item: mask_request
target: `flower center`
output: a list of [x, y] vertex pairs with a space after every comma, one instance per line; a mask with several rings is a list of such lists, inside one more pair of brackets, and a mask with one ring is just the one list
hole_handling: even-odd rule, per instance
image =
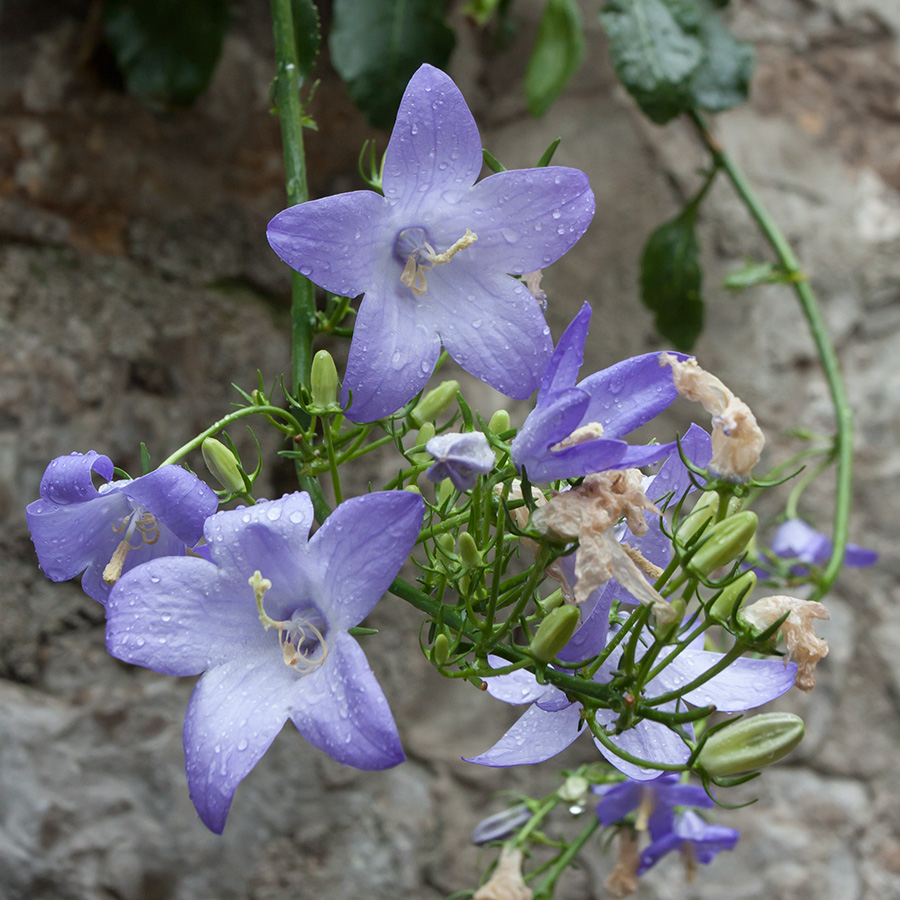
[[290, 619], [284, 620], [274, 620], [264, 610], [264, 595], [272, 586], [271, 580], [262, 577], [258, 569], [248, 581], [254, 592], [260, 620], [265, 630], [275, 627], [278, 631], [279, 644], [284, 664], [303, 675], [311, 673], [327, 659], [328, 647], [324, 637], [325, 623], [322, 617], [313, 606], [295, 610]]
[[477, 235], [467, 228], [464, 235], [443, 252], [439, 254], [428, 240], [429, 235], [425, 229], [417, 225], [403, 230], [398, 234], [395, 244], [395, 252], [401, 261], [406, 260], [405, 266], [400, 279], [403, 284], [411, 289], [414, 295], [421, 296], [427, 291], [427, 283], [425, 273], [436, 265], [446, 264], [456, 253], [467, 248], [477, 240]]
[[[105, 568], [102, 574], [103, 581], [109, 585], [114, 585], [121, 576], [125, 560], [129, 551], [145, 544], [151, 545], [156, 543], [159, 538], [159, 526], [153, 515], [140, 507], [136, 507], [129, 515], [125, 516], [119, 526], [113, 526], [113, 531], [117, 533], [124, 533], [123, 537]], [[132, 539], [136, 532], [140, 538], [139, 544], [132, 544]]]

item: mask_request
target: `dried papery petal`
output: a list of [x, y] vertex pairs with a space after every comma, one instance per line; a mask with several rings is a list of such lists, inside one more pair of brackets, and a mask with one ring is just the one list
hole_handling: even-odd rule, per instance
[[660, 366], [671, 366], [676, 390], [684, 398], [701, 404], [712, 416], [712, 457], [708, 469], [724, 479], [735, 481], [746, 481], [759, 459], [765, 443], [765, 438], [750, 408], [716, 377], [700, 367], [696, 360], [692, 358], [681, 361], [672, 354], [662, 353], [659, 357]]
[[504, 846], [496, 867], [491, 877], [474, 895], [473, 900], [532, 900], [533, 894], [523, 880], [521, 870], [523, 855], [521, 850]]
[[637, 872], [639, 861], [638, 845], [634, 834], [629, 828], [623, 828], [619, 833], [619, 854], [615, 867], [605, 881], [605, 886], [610, 895], [618, 900], [634, 894], [638, 888]]
[[826, 620], [830, 618], [829, 610], [819, 602], [781, 595], [777, 595], [759, 600], [742, 610], [740, 615], [747, 623], [762, 632], [787, 613], [790, 613], [778, 632], [783, 635], [787, 652], [785, 661], [794, 660], [797, 664], [796, 686], [804, 691], [811, 691], [815, 685], [815, 668], [818, 662], [828, 654], [828, 643], [814, 635], [814, 623], [816, 619]]

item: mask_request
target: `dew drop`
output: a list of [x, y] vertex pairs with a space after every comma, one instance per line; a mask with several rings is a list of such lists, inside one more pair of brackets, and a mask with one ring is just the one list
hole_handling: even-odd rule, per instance
[[514, 243], [518, 242], [521, 236], [519, 232], [508, 228], [501, 228], [501, 234], [505, 241], [509, 243]]
[[483, 323], [481, 318], [472, 321], [472, 327], [476, 329], [479, 329]]
[[413, 124], [410, 129], [410, 134], [414, 135], [418, 133], [418, 126], [417, 124]]
[[281, 514], [281, 507], [273, 504], [268, 506], [266, 510], [266, 514], [267, 518], [271, 521], [276, 521], [280, 518]]
[[157, 584], [161, 581], [160, 580], [159, 576], [155, 575], [151, 575], [149, 579], [149, 581], [153, 584]]
[[304, 520], [304, 516], [302, 512], [298, 511], [295, 511], [290, 514], [289, 519], [292, 524], [301, 524]]
[[559, 219], [561, 215], [561, 212], [558, 208], [551, 213], [553, 219]]
[[242, 751], [246, 750], [248, 746], [248, 741], [245, 739], [241, 739], [237, 745], [237, 750]]

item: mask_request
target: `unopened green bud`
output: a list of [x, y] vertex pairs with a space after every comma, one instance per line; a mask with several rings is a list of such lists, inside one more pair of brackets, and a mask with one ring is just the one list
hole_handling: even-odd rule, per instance
[[218, 440], [210, 437], [202, 441], [201, 452], [206, 465], [212, 476], [227, 490], [233, 492], [244, 492], [246, 488], [238, 462], [231, 450]]
[[462, 532], [459, 536], [458, 542], [460, 555], [464, 564], [469, 567], [477, 568], [483, 566], [483, 559], [474, 539], [468, 532]]
[[446, 666], [450, 659], [450, 641], [444, 633], [439, 633], [435, 639], [432, 650], [432, 658], [435, 663], [440, 666]]
[[541, 622], [531, 643], [531, 652], [535, 659], [545, 663], [552, 661], [566, 645], [572, 637], [578, 625], [581, 613], [577, 607], [570, 605], [563, 605], [551, 611]]
[[719, 501], [719, 495], [714, 491], [705, 491], [697, 500], [691, 512], [680, 521], [676, 533], [676, 537], [681, 545], [687, 545], [691, 538], [698, 533], [703, 526], [711, 523], [715, 516]]
[[565, 781], [558, 791], [558, 796], [564, 801], [570, 803], [576, 803], [584, 799], [590, 787], [590, 783], [587, 778], [580, 775], [572, 775], [567, 777]]
[[439, 507], [443, 507], [453, 493], [455, 489], [449, 478], [445, 478], [440, 484], [437, 491], [437, 504]]
[[326, 350], [320, 350], [314, 356], [311, 369], [310, 382], [311, 397], [313, 406], [322, 409], [338, 409], [337, 402], [338, 376], [334, 361], [330, 353]]
[[800, 742], [804, 735], [804, 722], [792, 713], [763, 713], [738, 721], [722, 729], [709, 737], [699, 755], [698, 763], [710, 777], [721, 777], [735, 775], [764, 767], [780, 760], [790, 753]]
[[727, 621], [733, 612], [738, 601], [742, 603], [745, 598], [751, 594], [757, 583], [757, 575], [752, 571], [747, 571], [721, 590], [709, 609], [709, 617], [721, 622]]
[[509, 430], [510, 426], [510, 417], [508, 411], [504, 409], [500, 409], [493, 414], [489, 422], [489, 428], [490, 432], [496, 435]]
[[539, 601], [540, 609], [545, 616], [554, 609], [560, 606], [564, 601], [564, 597], [561, 589], [557, 589], [547, 597]]
[[758, 521], [756, 514], [750, 511], [744, 511], [717, 523], [707, 530], [705, 540], [687, 564], [687, 568], [691, 574], [705, 577], [715, 570], [729, 563], [744, 551], [755, 534]]
[[421, 426], [426, 422], [434, 421], [442, 414], [447, 411], [454, 401], [459, 388], [459, 383], [455, 380], [447, 380], [426, 393], [410, 414], [411, 421], [417, 426]]
[[416, 494], [421, 496], [421, 491], [418, 486], [414, 484], [411, 484], [406, 486], [403, 490], [412, 493]]
[[[435, 425], [431, 422], [426, 422], [419, 430], [416, 437], [416, 441], [414, 446], [423, 446], [435, 436]], [[423, 464], [432, 461], [432, 457], [425, 451], [410, 454], [410, 459], [417, 464]]]

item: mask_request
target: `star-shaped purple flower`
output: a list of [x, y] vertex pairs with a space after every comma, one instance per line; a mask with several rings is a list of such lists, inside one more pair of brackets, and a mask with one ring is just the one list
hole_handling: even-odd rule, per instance
[[592, 790], [601, 797], [595, 810], [602, 826], [608, 826], [621, 820], [632, 811], [639, 810], [639, 817], [646, 817], [646, 827], [654, 839], [671, 831], [675, 806], [712, 807], [714, 802], [702, 787], [681, 783], [679, 774], [667, 773], [649, 781], [638, 781], [627, 779], [617, 784], [593, 786]]
[[550, 333], [536, 299], [521, 282], [509, 276], [529, 274], [555, 261], [573, 246], [589, 225], [596, 205], [585, 174], [575, 169], [559, 167], [504, 171], [475, 183], [482, 168], [481, 142], [476, 124], [459, 90], [447, 74], [425, 64], [413, 76], [403, 97], [384, 160], [383, 197], [371, 191], [351, 192], [297, 205], [278, 214], [268, 226], [269, 243], [283, 260], [326, 290], [349, 297], [363, 293], [343, 384], [342, 403], [353, 402], [347, 413], [354, 421], [372, 421], [395, 412], [423, 388], [435, 366], [441, 346], [467, 371], [509, 396], [522, 399], [533, 393], [552, 349]]
[[700, 815], [692, 810], [686, 810], [673, 819], [671, 829], [658, 836], [654, 835], [654, 840], [641, 854], [640, 863], [636, 875], [641, 876], [662, 857], [673, 850], [679, 849], [686, 858], [689, 873], [695, 863], [708, 864], [720, 851], [733, 849], [740, 837], [740, 831], [728, 827], [705, 822]]
[[494, 466], [495, 459], [493, 451], [483, 433], [479, 432], [442, 434], [430, 439], [426, 444], [426, 450], [436, 461], [424, 472], [428, 479], [436, 483], [448, 477], [457, 490], [464, 491], [472, 489], [475, 485], [479, 474], [487, 474]]
[[[194, 475], [178, 466], [168, 465], [133, 480], [113, 480], [114, 468], [110, 458], [91, 451], [86, 454], [76, 453], [54, 459], [45, 471], [40, 486], [40, 499], [26, 506], [26, 518], [42, 571], [53, 581], [70, 580], [83, 572], [82, 587], [89, 596], [103, 604], [120, 575], [153, 558], [182, 555], [201, 538], [204, 520], [215, 512], [219, 501], [214, 492]], [[97, 489], [92, 481], [95, 474], [106, 482]]]
[[313, 509], [308, 494], [300, 493], [209, 517], [204, 528], [210, 557], [155, 560], [126, 575], [114, 588], [107, 606], [107, 647], [113, 656], [163, 673], [184, 676], [204, 673], [189, 701], [183, 732], [187, 775], [191, 797], [203, 822], [214, 832], [222, 832], [235, 791], [289, 718], [307, 741], [342, 763], [369, 770], [391, 767], [405, 759], [390, 709], [358, 643], [346, 630], [359, 624], [385, 592], [414, 545], [423, 519], [423, 500], [410, 492], [385, 492], [356, 497], [339, 505], [310, 540]]
[[[814, 529], [801, 519], [789, 519], [779, 526], [772, 540], [771, 549], [776, 555], [786, 558], [796, 558], [799, 562], [811, 565], [822, 565], [830, 559], [833, 545], [831, 540], [824, 534]], [[872, 565], [878, 560], [876, 551], [854, 544], [847, 544], [844, 562], [847, 567], [864, 567]], [[803, 575], [808, 572], [807, 566], [795, 566], [791, 574]]]
[[[666, 409], [678, 396], [670, 370], [660, 366], [658, 352], [630, 358], [589, 376], [576, 385], [591, 316], [591, 308], [586, 302], [561, 337], [544, 372], [535, 408], [529, 415], [512, 444], [512, 458], [519, 471], [523, 466], [532, 482], [578, 477], [611, 469], [638, 467], [658, 461], [671, 453], [675, 443], [632, 447], [620, 439]], [[681, 354], [674, 354], [680, 359], [687, 358]]]

